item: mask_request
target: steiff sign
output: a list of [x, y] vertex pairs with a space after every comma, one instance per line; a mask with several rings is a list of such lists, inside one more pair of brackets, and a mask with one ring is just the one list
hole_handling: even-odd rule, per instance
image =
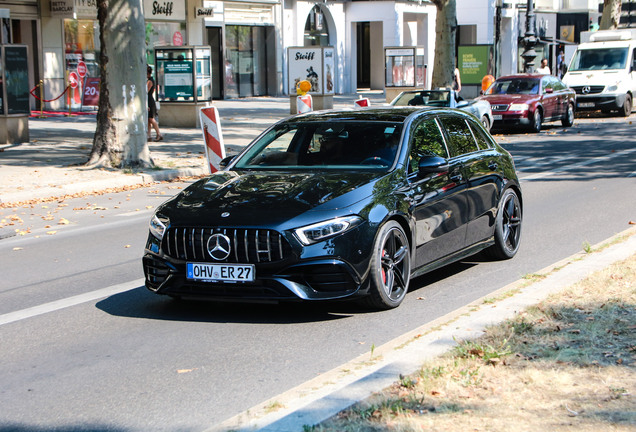
[[210, 18], [214, 17], [214, 8], [205, 8], [195, 7], [194, 12], [194, 16], [198, 18]]
[[182, 21], [186, 19], [185, 1], [168, 1], [144, 0], [144, 15], [145, 19], [150, 20]]
[[306, 80], [311, 83], [311, 89], [308, 93], [315, 94], [334, 94], [335, 60], [335, 51], [333, 47], [292, 47], [288, 48], [289, 91], [291, 95], [296, 93], [296, 87], [300, 81]]

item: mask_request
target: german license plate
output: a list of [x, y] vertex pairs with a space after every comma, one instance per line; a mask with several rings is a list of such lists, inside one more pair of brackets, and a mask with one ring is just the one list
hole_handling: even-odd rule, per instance
[[211, 281], [244, 282], [250, 282], [255, 280], [255, 269], [253, 265], [218, 264], [194, 263], [187, 263], [186, 267], [187, 271], [186, 277], [190, 280]]
[[590, 108], [595, 107], [595, 103], [593, 102], [580, 102], [582, 103], [577, 103], [577, 106], [580, 108]]
[[502, 115], [493, 115], [493, 120], [502, 120]]

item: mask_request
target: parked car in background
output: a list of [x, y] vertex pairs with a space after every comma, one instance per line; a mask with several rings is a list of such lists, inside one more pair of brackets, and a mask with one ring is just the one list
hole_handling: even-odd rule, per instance
[[577, 92], [577, 110], [600, 110], [604, 113], [618, 111], [620, 115], [626, 117], [630, 115], [633, 107], [633, 97], [636, 92], [636, 29], [624, 29], [620, 30], [608, 30], [592, 32], [581, 32], [582, 43], [578, 47], [574, 55], [569, 68], [563, 80]]
[[237, 156], [224, 159], [225, 169], [198, 181], [158, 207], [151, 221], [143, 262], [147, 288], [153, 292], [179, 298], [261, 301], [320, 300], [362, 298], [370, 308], [385, 309], [398, 307], [408, 292], [410, 279], [483, 250], [496, 260], [514, 257], [520, 244], [522, 216], [522, 195], [512, 158], [471, 115], [457, 110], [386, 107], [360, 110], [320, 111], [290, 117], [273, 125]]
[[560, 121], [564, 127], [573, 126], [576, 102], [576, 95], [573, 89], [569, 88], [555, 76], [536, 74], [517, 74], [498, 78], [485, 92], [479, 99], [490, 102], [494, 119], [493, 128], [520, 128], [529, 129], [533, 132], [540, 132], [543, 122]]
[[389, 105], [394, 106], [426, 106], [456, 108], [468, 112], [480, 120], [484, 127], [489, 131], [493, 123], [493, 118], [490, 104], [484, 100], [478, 100], [464, 101], [453, 89], [443, 89], [430, 90], [405, 91], [399, 94]]

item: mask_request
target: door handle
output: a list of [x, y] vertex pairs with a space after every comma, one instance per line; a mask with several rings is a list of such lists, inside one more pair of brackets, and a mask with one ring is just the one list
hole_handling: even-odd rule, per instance
[[463, 178], [461, 173], [459, 172], [455, 172], [450, 174], [450, 180], [456, 183], [460, 182], [462, 179]]
[[489, 169], [492, 171], [496, 171], [498, 167], [498, 164], [496, 162], [492, 161], [490, 161], [488, 165]]

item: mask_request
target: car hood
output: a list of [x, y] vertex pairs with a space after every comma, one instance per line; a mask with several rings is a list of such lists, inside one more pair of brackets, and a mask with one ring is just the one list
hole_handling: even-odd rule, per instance
[[501, 95], [485, 95], [480, 97], [480, 99], [488, 101], [492, 105], [499, 105], [517, 103], [522, 103], [531, 104], [541, 100], [541, 95], [531, 95], [513, 94], [509, 95], [503, 94]]
[[625, 75], [622, 70], [612, 70], [608, 71], [589, 71], [573, 72], [569, 73], [563, 78], [567, 86], [602, 85], [609, 86], [620, 80]]
[[349, 206], [371, 195], [376, 181], [387, 173], [357, 172], [285, 172], [263, 171], [242, 172], [236, 171], [223, 171], [215, 174], [197, 182], [160, 207], [158, 213], [169, 218], [172, 226], [276, 226], [310, 210], [332, 210]]

